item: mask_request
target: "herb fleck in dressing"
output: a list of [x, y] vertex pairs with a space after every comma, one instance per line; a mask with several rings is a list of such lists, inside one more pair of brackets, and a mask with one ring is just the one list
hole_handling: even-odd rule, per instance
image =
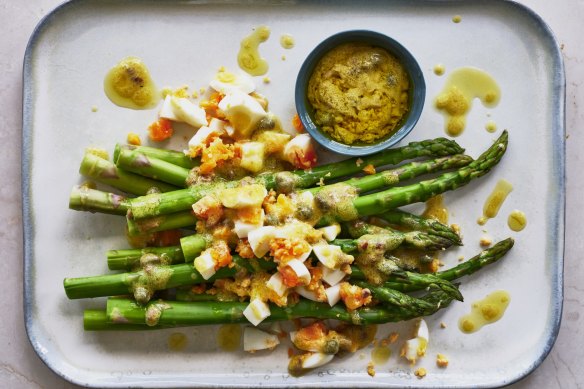
[[496, 106], [500, 99], [501, 94], [500, 89], [495, 80], [487, 73], [480, 69], [469, 67], [457, 69], [450, 75], [443, 90], [438, 96], [435, 101], [436, 108], [444, 114], [445, 120], [445, 130], [448, 135], [455, 136], [461, 135], [466, 126], [466, 117], [472, 106], [472, 99], [479, 98], [483, 105], [490, 108]]
[[138, 57], [127, 57], [123, 59], [108, 72], [104, 81], [104, 90], [108, 98], [115, 104], [121, 107], [140, 110], [154, 108], [160, 99], [161, 94], [156, 87], [145, 64]]

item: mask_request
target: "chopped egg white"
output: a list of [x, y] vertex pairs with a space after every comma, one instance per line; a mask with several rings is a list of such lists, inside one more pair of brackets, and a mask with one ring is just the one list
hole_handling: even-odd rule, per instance
[[265, 318], [269, 317], [271, 313], [269, 307], [266, 303], [259, 299], [255, 297], [249, 304], [243, 312], [243, 314], [247, 319], [251, 323], [255, 326], [262, 322]]
[[294, 289], [298, 294], [307, 299], [318, 302], [319, 301], [318, 297], [316, 293], [308, 289], [304, 286], [296, 286]]
[[268, 192], [264, 186], [259, 184], [251, 184], [232, 188], [222, 189], [217, 196], [225, 208], [238, 209], [252, 207], [259, 207], [263, 204], [264, 199]]
[[250, 327], [244, 327], [243, 342], [244, 351], [252, 352], [260, 350], [268, 349], [272, 349], [277, 346], [280, 342], [277, 336], [260, 330], [256, 328]]
[[325, 244], [317, 244], [313, 246], [313, 251], [319, 261], [326, 267], [330, 269], [334, 269], [340, 267], [336, 260], [338, 257], [344, 255], [340, 247], [335, 245]]
[[338, 235], [341, 231], [341, 227], [339, 224], [335, 223], [325, 227], [320, 228], [317, 230], [323, 233], [324, 240], [325, 238], [328, 242], [335, 240]]
[[301, 365], [303, 369], [312, 369], [323, 366], [328, 363], [334, 358], [334, 354], [326, 354], [316, 352], [318, 353], [308, 353], [311, 354], [302, 359], [302, 363]]
[[425, 355], [427, 346], [429, 341], [429, 331], [426, 323], [423, 319], [419, 319], [416, 325], [416, 333], [415, 337], [406, 341], [402, 347], [400, 355], [407, 359], [410, 363], [415, 364], [418, 358]]
[[293, 259], [285, 263], [296, 273], [296, 276], [301, 280], [303, 284], [308, 284], [311, 280], [311, 276], [309, 270], [304, 264], [301, 260], [295, 259]]
[[204, 250], [194, 261], [194, 265], [195, 269], [199, 272], [204, 279], [207, 280], [213, 276], [216, 272], [215, 267], [215, 262], [209, 250]]
[[256, 223], [252, 223], [244, 222], [240, 220], [234, 220], [234, 226], [233, 230], [239, 238], [247, 238], [250, 231], [254, 230], [260, 227], [262, 227], [265, 219], [265, 213], [263, 208], [260, 213], [260, 218]]
[[247, 142], [241, 144], [241, 158], [240, 167], [254, 173], [260, 172], [264, 168], [265, 151], [265, 147], [264, 143], [258, 142]]
[[314, 147], [312, 143], [310, 135], [306, 133], [304, 133], [296, 136], [289, 141], [285, 146], [282, 153], [285, 160], [295, 165], [299, 155], [307, 155], [314, 154]]
[[235, 74], [225, 70], [221, 70], [216, 74], [214, 79], [210, 82], [210, 86], [215, 90], [223, 94], [227, 94], [235, 91], [247, 94], [254, 92], [256, 88], [252, 78], [246, 74], [242, 73]]
[[179, 118], [175, 115], [172, 104], [171, 99], [172, 97], [169, 93], [165, 98], [163, 102], [162, 106], [159, 112], [159, 117], [168, 119], [174, 121], [179, 121]]
[[258, 101], [247, 94], [237, 91], [233, 91], [229, 93], [219, 102], [218, 107], [223, 113], [234, 128], [234, 135], [239, 138], [249, 138], [255, 129], [258, 122], [269, 114], [267, 113]]
[[172, 109], [174, 114], [178, 120], [186, 123], [196, 128], [209, 125], [208, 124], [205, 111], [200, 107], [196, 105], [192, 102], [186, 98], [180, 98], [171, 96], [171, 103]]
[[322, 278], [325, 282], [331, 286], [333, 286], [341, 282], [346, 275], [342, 270], [335, 269], [331, 269], [321, 264], [322, 272]]
[[267, 287], [275, 292], [278, 296], [282, 297], [285, 293], [288, 288], [287, 287], [284, 283], [283, 280], [281, 273], [277, 272], [270, 277], [270, 278], [266, 284]]
[[276, 227], [272, 226], [263, 226], [248, 232], [248, 241], [252, 250], [256, 257], [260, 258], [267, 254], [270, 248], [270, 241], [275, 237]]
[[331, 307], [338, 303], [341, 298], [340, 291], [340, 283], [325, 289], [325, 293], [327, 297], [327, 301]]
[[189, 140], [188, 145], [189, 149], [198, 147], [202, 147], [208, 140], [210, 135], [214, 133], [220, 133], [224, 131], [225, 122], [216, 118], [212, 118], [208, 126], [204, 126], [200, 127], [191, 139]]

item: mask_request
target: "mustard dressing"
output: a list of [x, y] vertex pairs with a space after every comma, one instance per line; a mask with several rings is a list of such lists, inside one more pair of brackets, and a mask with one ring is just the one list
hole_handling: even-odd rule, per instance
[[294, 47], [295, 43], [295, 41], [292, 35], [288, 34], [283, 34], [280, 38], [280, 45], [285, 49], [291, 49]]
[[187, 345], [188, 341], [186, 335], [182, 333], [173, 333], [169, 335], [168, 342], [168, 346], [169, 350], [174, 351], [181, 351], [185, 349]]
[[115, 104], [121, 107], [139, 110], [144, 109], [149, 109], [155, 107], [161, 98], [161, 94], [156, 87], [145, 64], [138, 57], [127, 57], [123, 59], [108, 72], [104, 80], [104, 90], [107, 97]]
[[469, 67], [456, 69], [449, 77], [444, 88], [435, 100], [435, 107], [444, 114], [445, 120], [445, 130], [448, 135], [453, 136], [459, 136], [464, 130], [466, 126], [466, 116], [472, 107], [472, 99], [477, 98], [487, 107], [495, 107], [499, 102], [501, 95], [500, 89], [495, 80], [487, 73], [480, 69]]
[[267, 41], [271, 32], [268, 26], [259, 26], [248, 36], [241, 41], [240, 50], [237, 56], [238, 64], [242, 70], [253, 76], [259, 76], [267, 73], [269, 66], [267, 61], [260, 55], [259, 50], [260, 44]]
[[433, 69], [434, 74], [440, 76], [442, 76], [445, 72], [445, 66], [442, 64], [436, 64]]
[[391, 355], [391, 349], [387, 346], [381, 346], [381, 345], [373, 348], [371, 354], [372, 362], [376, 365], [381, 365], [387, 363]]
[[478, 221], [477, 221], [479, 225], [484, 225], [488, 220], [488, 219], [496, 217], [504, 201], [509, 194], [513, 189], [513, 185], [506, 180], [502, 179], [497, 182], [495, 187], [485, 202], [483, 208], [483, 216], [480, 217]]
[[444, 204], [443, 195], [438, 195], [433, 197], [426, 201], [426, 206], [425, 210], [422, 215], [423, 217], [427, 218], [431, 218], [436, 220], [443, 224], [448, 224], [449, 214], [448, 210]]
[[526, 216], [523, 212], [518, 210], [513, 210], [508, 217], [508, 225], [511, 230], [517, 232], [521, 231], [526, 227], [527, 221]]
[[239, 349], [242, 332], [241, 326], [238, 324], [228, 324], [220, 326], [218, 333], [218, 344], [221, 349], [225, 351], [236, 351]]
[[458, 324], [461, 331], [469, 334], [480, 330], [484, 325], [491, 324], [501, 319], [510, 301], [510, 296], [508, 292], [502, 290], [498, 290], [488, 295], [482, 300], [477, 301], [472, 304], [470, 313], [461, 317]]

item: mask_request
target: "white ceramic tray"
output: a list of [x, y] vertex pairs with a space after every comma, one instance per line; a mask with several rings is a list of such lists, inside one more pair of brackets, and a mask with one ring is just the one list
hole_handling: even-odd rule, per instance
[[[538, 366], [548, 353], [556, 337], [561, 316], [564, 231], [564, 74], [560, 51], [549, 29], [539, 17], [516, 3], [500, 1], [222, 1], [97, 1], [79, 0], [60, 6], [42, 21], [31, 38], [24, 60], [23, 186], [25, 249], [25, 320], [31, 344], [45, 363], [65, 379], [91, 387], [213, 387], [217, 386], [332, 387], [493, 387], [517, 381]], [[84, 309], [103, 306], [104, 300], [68, 301], [62, 287], [62, 278], [106, 273], [104, 251], [127, 246], [121, 236], [123, 221], [114, 217], [76, 212], [66, 209], [69, 189], [80, 181], [77, 171], [85, 146], [94, 145], [110, 149], [131, 130], [143, 134], [156, 112], [123, 110], [109, 102], [103, 92], [103, 78], [107, 70], [124, 56], [134, 55], [144, 59], [158, 85], [204, 87], [221, 65], [235, 70], [240, 40], [261, 24], [269, 25], [273, 35], [260, 49], [270, 64], [270, 84], [256, 83], [270, 100], [272, 111], [288, 121], [294, 112], [294, 82], [302, 60], [317, 43], [337, 32], [350, 29], [371, 29], [390, 35], [408, 48], [417, 58], [425, 74], [428, 92], [423, 116], [407, 141], [444, 136], [442, 116], [434, 110], [432, 102], [446, 81], [431, 72], [435, 64], [442, 63], [448, 72], [467, 65], [484, 69], [496, 79], [503, 92], [498, 108], [487, 110], [475, 102], [466, 132], [457, 139], [475, 157], [497, 136], [484, 130], [487, 119], [510, 131], [509, 150], [501, 163], [491, 174], [445, 197], [453, 222], [461, 225], [466, 245], [445, 256], [446, 266], [453, 266], [458, 256], [470, 257], [480, 250], [478, 243], [484, 228], [495, 241], [513, 235], [517, 244], [503, 261], [463, 280], [464, 303], [453, 303], [448, 309], [427, 320], [432, 334], [427, 357], [419, 364], [429, 371], [422, 381], [413, 376], [413, 368], [398, 360], [396, 347], [388, 364], [379, 366], [374, 379], [365, 372], [371, 349], [335, 361], [299, 379], [287, 376], [287, 347], [253, 355], [221, 352], [217, 347], [215, 326], [142, 333], [83, 333], [81, 316]], [[457, 329], [457, 319], [470, 310], [470, 303], [499, 288], [509, 291], [512, 301], [503, 319], [473, 335], [464, 335]], [[484, 200], [500, 178], [510, 180], [515, 188], [504, 204], [500, 216], [483, 227], [476, 225]], [[506, 226], [506, 216], [515, 207], [527, 213], [528, 227], [516, 234]], [[186, 334], [189, 346], [182, 352], [172, 352], [166, 347], [169, 334], [177, 331]], [[279, 44], [279, 37], [286, 32], [294, 35], [296, 47], [285, 51]], [[447, 369], [436, 368], [435, 354], [444, 352], [451, 361]], [[392, 327], [402, 331], [409, 325], [381, 327], [378, 334], [386, 335]], [[462, 23], [452, 23], [453, 15], [462, 15]]]

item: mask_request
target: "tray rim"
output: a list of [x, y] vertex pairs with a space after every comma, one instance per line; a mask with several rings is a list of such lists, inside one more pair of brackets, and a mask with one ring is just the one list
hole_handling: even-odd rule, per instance
[[[565, 230], [566, 194], [565, 161], [566, 155], [565, 132], [566, 79], [563, 57], [554, 33], [541, 16], [527, 6], [514, 0], [488, 0], [490, 4], [502, 4], [515, 8], [530, 18], [538, 27], [551, 50], [552, 58], [555, 65], [552, 82], [552, 93], [555, 97], [552, 110], [551, 152], [553, 161], [552, 168], [554, 180], [549, 183], [557, 188], [557, 218], [551, 220], [550, 230], [559, 238], [550, 250], [557, 260], [550, 277], [552, 293], [552, 320], [545, 325], [548, 336], [539, 351], [539, 355], [529, 367], [513, 376], [500, 379], [498, 383], [480, 384], [474, 387], [487, 388], [508, 386], [521, 380], [537, 369], [550, 353], [559, 333], [562, 315], [564, 294], [563, 281], [565, 246]], [[24, 53], [22, 83], [23, 87], [22, 106], [22, 127], [21, 172], [23, 236], [23, 304], [24, 322], [28, 340], [37, 355], [50, 370], [66, 381], [84, 387], [103, 387], [114, 388], [135, 387], [139, 382], [130, 383], [114, 382], [84, 382], [78, 377], [73, 377], [60, 370], [53, 359], [47, 356], [44, 347], [38, 341], [32, 307], [34, 281], [32, 240], [34, 236], [33, 208], [31, 202], [30, 170], [32, 161], [29, 151], [32, 143], [32, 120], [33, 82], [31, 77], [34, 48], [44, 29], [62, 12], [92, 0], [66, 0], [54, 8], [42, 18], [35, 27], [29, 39]], [[261, 3], [265, 5], [287, 3], [285, 0], [173, 0], [172, 3], [197, 4], [206, 4]], [[469, 0], [414, 0], [418, 3], [443, 4], [469, 3]], [[198, 387], [215, 387], [234, 388], [242, 385], [203, 383]], [[123, 3], [139, 2], [154, 3], [161, 3], [161, 0], [124, 0]], [[332, 387], [347, 387], [342, 381], [336, 380], [326, 383]], [[400, 0], [370, 0], [376, 3], [405, 3]], [[264, 387], [312, 387], [310, 383], [290, 386], [277, 385]], [[310, 0], [293, 0], [293, 4], [310, 3]], [[442, 388], [462, 388], [458, 385], [447, 385]], [[103, 3], [115, 3], [111, 0], [99, 0]], [[474, 0], [483, 4], [484, 0]]]

